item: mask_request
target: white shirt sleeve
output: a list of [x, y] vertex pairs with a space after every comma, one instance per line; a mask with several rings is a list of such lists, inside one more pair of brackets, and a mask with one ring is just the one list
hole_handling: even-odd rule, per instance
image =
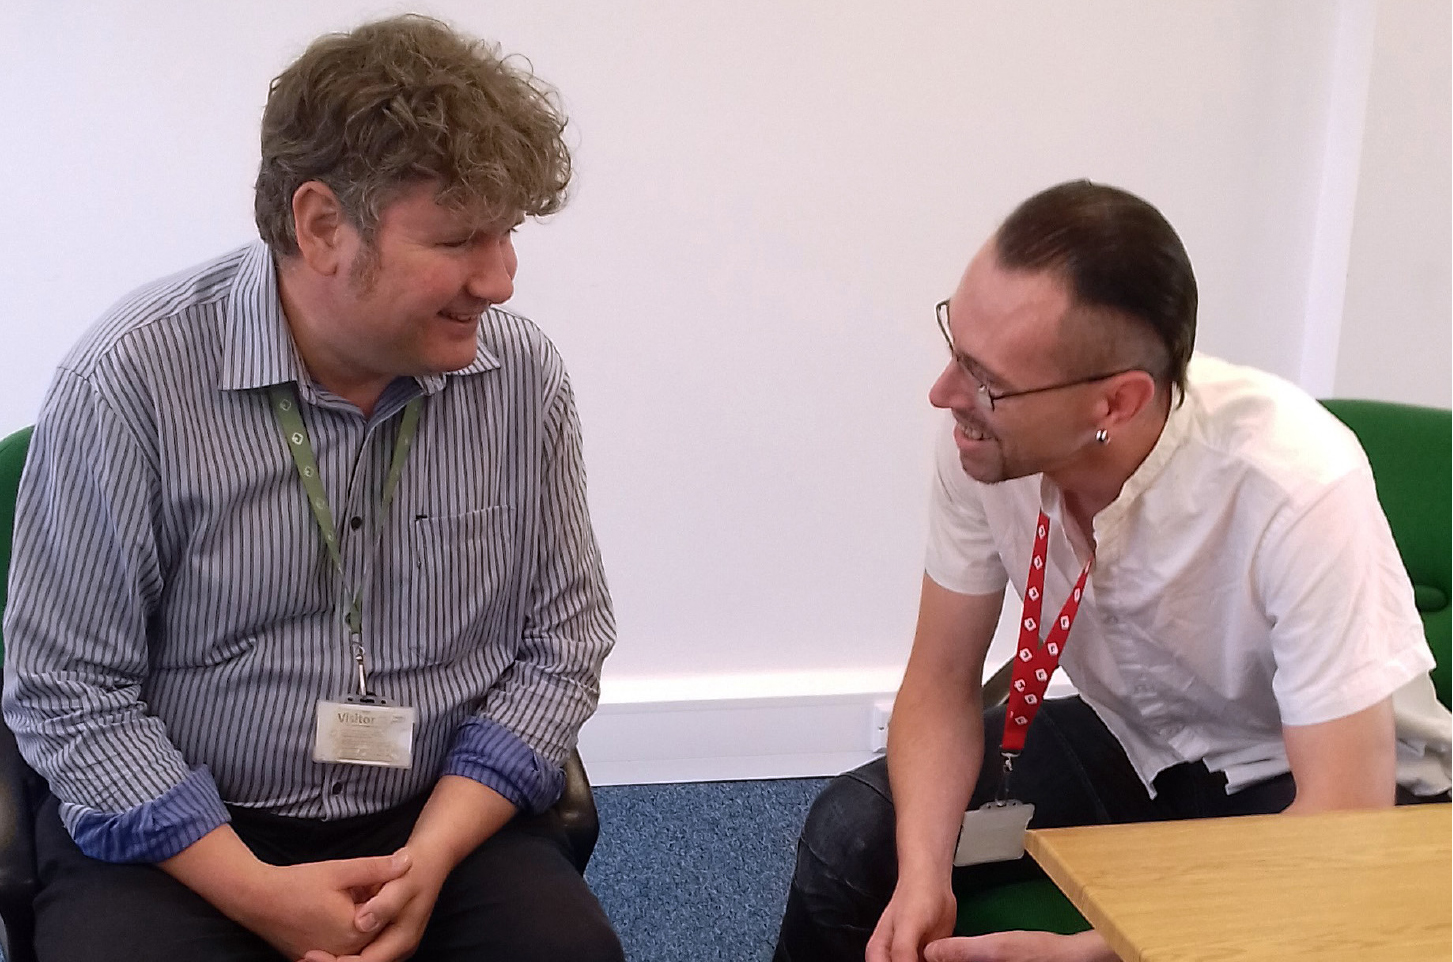
[[1434, 666], [1413, 599], [1413, 590], [1380, 507], [1370, 469], [1362, 466], [1330, 484], [1314, 502], [1285, 511], [1267, 529], [1251, 572], [1269, 620], [1274, 665], [1273, 688], [1284, 725], [1309, 725], [1344, 717], [1377, 703]]

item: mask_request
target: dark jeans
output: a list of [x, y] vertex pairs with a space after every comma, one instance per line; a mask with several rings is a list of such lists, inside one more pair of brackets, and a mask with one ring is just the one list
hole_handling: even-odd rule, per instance
[[[37, 807], [35, 842], [41, 890], [36, 900], [36, 949], [40, 962], [202, 962], [279, 962], [282, 956], [249, 931], [226, 918], [196, 894], [154, 866], [110, 864], [91, 859], [80, 852], [60, 822], [56, 799], [47, 792]], [[578, 960], [623, 962], [623, 950], [603, 911], [570, 860], [565, 836], [553, 811], [539, 816], [516, 818], [464, 859], [447, 878], [414, 959], [419, 962], [477, 960]], [[261, 860], [278, 865], [391, 853], [404, 843], [424, 803], [422, 799], [381, 814], [327, 822], [284, 818], [234, 810], [233, 829]]]
[[[1036, 806], [1030, 828], [1134, 822], [1281, 812], [1295, 797], [1295, 786], [1289, 773], [1227, 795], [1225, 775], [1208, 771], [1203, 763], [1181, 764], [1163, 772], [1155, 781], [1157, 796], [1152, 800], [1116, 739], [1078, 697], [1045, 701], [1030, 729], [1024, 750], [1016, 762], [1010, 794]], [[862, 962], [867, 942], [891, 896], [897, 881], [895, 822], [885, 759], [881, 758], [832, 780], [813, 804], [798, 845], [796, 865], [773, 962]], [[980, 890], [1044, 875], [1027, 855], [1016, 861], [955, 868], [953, 879], [956, 892]], [[977, 807], [993, 797], [999, 782], [998, 741], [1003, 729], [1003, 707], [985, 712], [985, 761], [969, 807]], [[1399, 803], [1417, 800], [1399, 789]]]

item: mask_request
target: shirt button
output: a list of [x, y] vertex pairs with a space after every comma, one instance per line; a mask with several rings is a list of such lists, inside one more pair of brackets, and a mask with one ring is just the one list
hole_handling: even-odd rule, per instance
[[350, 528], [355, 531], [361, 528], [363, 524], [363, 519], [359, 516], [353, 516], [349, 522]]
[[334, 782], [331, 787], [331, 794], [336, 795], [341, 794], [344, 788], [343, 782]]

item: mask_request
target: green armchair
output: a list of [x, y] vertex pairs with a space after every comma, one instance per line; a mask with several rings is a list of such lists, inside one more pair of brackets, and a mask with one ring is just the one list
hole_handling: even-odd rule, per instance
[[1436, 663], [1431, 675], [1439, 701], [1450, 706], [1450, 636], [1453, 632], [1453, 608], [1449, 608], [1453, 587], [1453, 557], [1450, 553], [1450, 514], [1450, 490], [1453, 486], [1453, 414], [1450, 410], [1366, 400], [1332, 399], [1322, 403], [1357, 435], [1370, 461], [1380, 502], [1386, 514], [1402, 560], [1414, 587], [1415, 602], [1424, 624], [1426, 637]]

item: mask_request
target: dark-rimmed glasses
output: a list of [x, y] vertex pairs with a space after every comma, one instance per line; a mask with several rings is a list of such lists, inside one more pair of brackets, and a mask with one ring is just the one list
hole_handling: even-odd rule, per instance
[[959, 350], [953, 342], [949, 322], [949, 300], [938, 302], [935, 309], [939, 328], [946, 342], [955, 363], [976, 387], [976, 400], [980, 408], [993, 413], [997, 402], [1007, 399], [1048, 392], [1095, 382], [1140, 369], [1134, 367], [1030, 389], [998, 392], [991, 391], [974, 371], [978, 366], [970, 357]]

